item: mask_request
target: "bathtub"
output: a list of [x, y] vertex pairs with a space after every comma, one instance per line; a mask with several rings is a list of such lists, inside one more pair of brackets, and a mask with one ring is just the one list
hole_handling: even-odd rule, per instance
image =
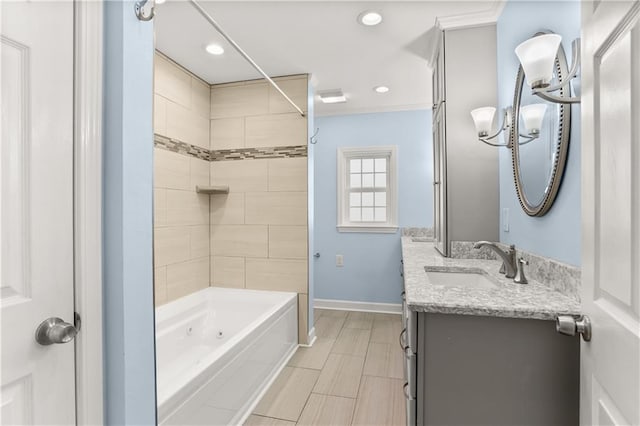
[[158, 423], [168, 425], [236, 425], [241, 423], [251, 411], [269, 385], [297, 348], [297, 294], [291, 293], [210, 287], [177, 300], [156, 309], [156, 352]]

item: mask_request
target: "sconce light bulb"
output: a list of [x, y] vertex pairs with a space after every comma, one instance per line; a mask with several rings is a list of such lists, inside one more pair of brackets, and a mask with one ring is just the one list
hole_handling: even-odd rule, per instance
[[547, 104], [539, 103], [537, 104], [533, 104], [522, 106], [520, 110], [520, 114], [523, 120], [525, 128], [528, 133], [533, 136], [539, 135], [544, 119], [547, 107]]
[[519, 59], [526, 76], [527, 84], [534, 89], [539, 88], [547, 87], [552, 79], [555, 60], [561, 40], [561, 36], [557, 34], [545, 34], [533, 37], [525, 41], [516, 47], [515, 52]]
[[477, 133], [479, 137], [484, 137], [488, 136], [491, 130], [496, 109], [497, 108], [491, 107], [483, 107], [472, 110], [470, 113], [473, 119]]

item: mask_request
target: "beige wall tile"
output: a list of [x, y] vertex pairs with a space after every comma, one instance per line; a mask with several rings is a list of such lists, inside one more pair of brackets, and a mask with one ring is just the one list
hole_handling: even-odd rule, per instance
[[154, 97], [154, 133], [166, 136], [166, 129], [167, 101], [162, 97], [156, 94]]
[[[295, 104], [304, 111], [307, 111], [308, 88], [306, 75], [294, 78], [288, 77], [274, 79], [280, 87]], [[296, 109], [273, 87], [269, 85], [269, 111], [271, 114], [286, 113], [298, 113]]]
[[209, 196], [206, 194], [199, 194], [195, 192], [195, 187], [191, 191], [172, 190], [167, 190], [167, 223], [169, 226], [192, 225], [209, 225]]
[[210, 135], [211, 141], [210, 145], [213, 150], [231, 149], [244, 148], [244, 118], [239, 117], [237, 118], [227, 118], [211, 120], [210, 123]]
[[156, 267], [164, 266], [170, 264], [186, 261], [190, 258], [190, 234], [188, 228], [184, 227], [164, 227], [154, 229], [154, 258]]
[[297, 421], [304, 407], [319, 374], [317, 370], [289, 367], [285, 367], [263, 397], [254, 411], [254, 414], [294, 421]]
[[296, 113], [289, 114], [282, 114], [258, 116], [246, 117], [245, 124], [245, 147], [251, 147], [297, 146], [307, 145], [307, 119]]
[[312, 347], [304, 347], [300, 346], [288, 363], [289, 366], [322, 370], [328, 357], [332, 346], [336, 339], [317, 337]]
[[272, 159], [268, 159], [268, 191], [307, 191], [307, 174], [308, 166], [306, 157], [302, 158], [294, 158]]
[[177, 103], [187, 108], [191, 107], [191, 76], [186, 72], [174, 63], [161, 56], [156, 54], [154, 60], [155, 69], [154, 84], [155, 84], [154, 91], [158, 94], [173, 102]]
[[246, 194], [245, 201], [245, 223], [251, 224], [288, 225], [307, 225], [307, 192], [275, 192], [263, 193], [251, 192]]
[[365, 359], [365, 357], [331, 353], [329, 356], [314, 388], [313, 392], [315, 393], [354, 398], [358, 395], [358, 389]]
[[165, 266], [154, 269], [154, 292], [155, 306], [161, 305], [167, 302], [167, 291], [166, 272], [166, 268]]
[[241, 161], [219, 161], [211, 163], [211, 173], [212, 185], [228, 185], [231, 192], [267, 191], [268, 171], [268, 160], [245, 160]]
[[266, 226], [244, 225], [211, 225], [211, 254], [215, 256], [248, 257], [267, 257], [268, 253], [268, 230]]
[[191, 111], [208, 120], [210, 116], [210, 86], [202, 81], [194, 77], [191, 77]]
[[404, 384], [403, 380], [368, 376], [363, 376], [353, 418], [352, 425], [364, 426], [377, 425], [406, 425], [406, 410], [405, 401], [402, 388]]
[[166, 226], [167, 210], [167, 206], [166, 189], [158, 188], [154, 188], [154, 227], [159, 227]]
[[269, 225], [269, 258], [301, 259], [307, 259], [307, 226], [279, 226]]
[[167, 109], [166, 132], [168, 137], [173, 138], [177, 140], [209, 149], [209, 120], [200, 116], [184, 106], [171, 102], [167, 102]]
[[202, 186], [206, 186], [210, 185], [210, 161], [202, 160], [198, 158], [190, 157], [190, 185], [192, 190], [195, 191], [197, 185]]
[[309, 344], [308, 331], [308, 294], [298, 294], [298, 338], [300, 344]]
[[237, 86], [213, 86], [211, 90], [211, 119], [248, 116], [268, 114], [269, 106], [269, 100], [267, 83], [254, 83]]
[[306, 426], [351, 425], [352, 418], [356, 400], [351, 398], [346, 398], [312, 393], [309, 398], [297, 424]]
[[200, 290], [209, 286], [209, 257], [205, 257], [167, 266], [167, 296], [169, 301], [173, 300]]
[[190, 183], [190, 164], [189, 157], [159, 148], [154, 148], [154, 188], [162, 188], [188, 190], [191, 188]]
[[210, 195], [210, 223], [213, 225], [228, 224], [244, 224], [244, 202], [245, 194], [231, 192], [228, 194]]
[[245, 288], [245, 258], [240, 257], [211, 256], [211, 278], [211, 285], [220, 287]]
[[246, 258], [246, 288], [264, 290], [287, 291], [302, 293], [307, 293], [307, 262], [302, 260], [259, 259], [255, 258]]
[[209, 228], [209, 224], [205, 225], [189, 226], [190, 238], [190, 259], [206, 257], [210, 256], [210, 252], [209, 245], [210, 241]]

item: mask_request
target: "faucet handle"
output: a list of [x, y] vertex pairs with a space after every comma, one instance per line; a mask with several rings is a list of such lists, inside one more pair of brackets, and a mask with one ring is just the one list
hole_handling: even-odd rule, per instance
[[[506, 253], [510, 256], [515, 256], [516, 251], [515, 244], [511, 244], [507, 250]], [[502, 274], [506, 274], [506, 266], [504, 262], [504, 260], [499, 270], [499, 273]]]
[[520, 257], [516, 263], [517, 265], [517, 271], [513, 281], [516, 283], [523, 284], [527, 284], [528, 282], [524, 272], [524, 265], [529, 265], [529, 262], [522, 257]]

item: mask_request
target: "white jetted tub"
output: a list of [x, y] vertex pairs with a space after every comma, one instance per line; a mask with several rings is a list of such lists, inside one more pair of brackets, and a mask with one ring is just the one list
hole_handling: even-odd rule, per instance
[[297, 348], [297, 294], [291, 293], [210, 287], [177, 300], [156, 309], [156, 339], [158, 420], [160, 424], [173, 425], [239, 425], [249, 414], [266, 388]]

